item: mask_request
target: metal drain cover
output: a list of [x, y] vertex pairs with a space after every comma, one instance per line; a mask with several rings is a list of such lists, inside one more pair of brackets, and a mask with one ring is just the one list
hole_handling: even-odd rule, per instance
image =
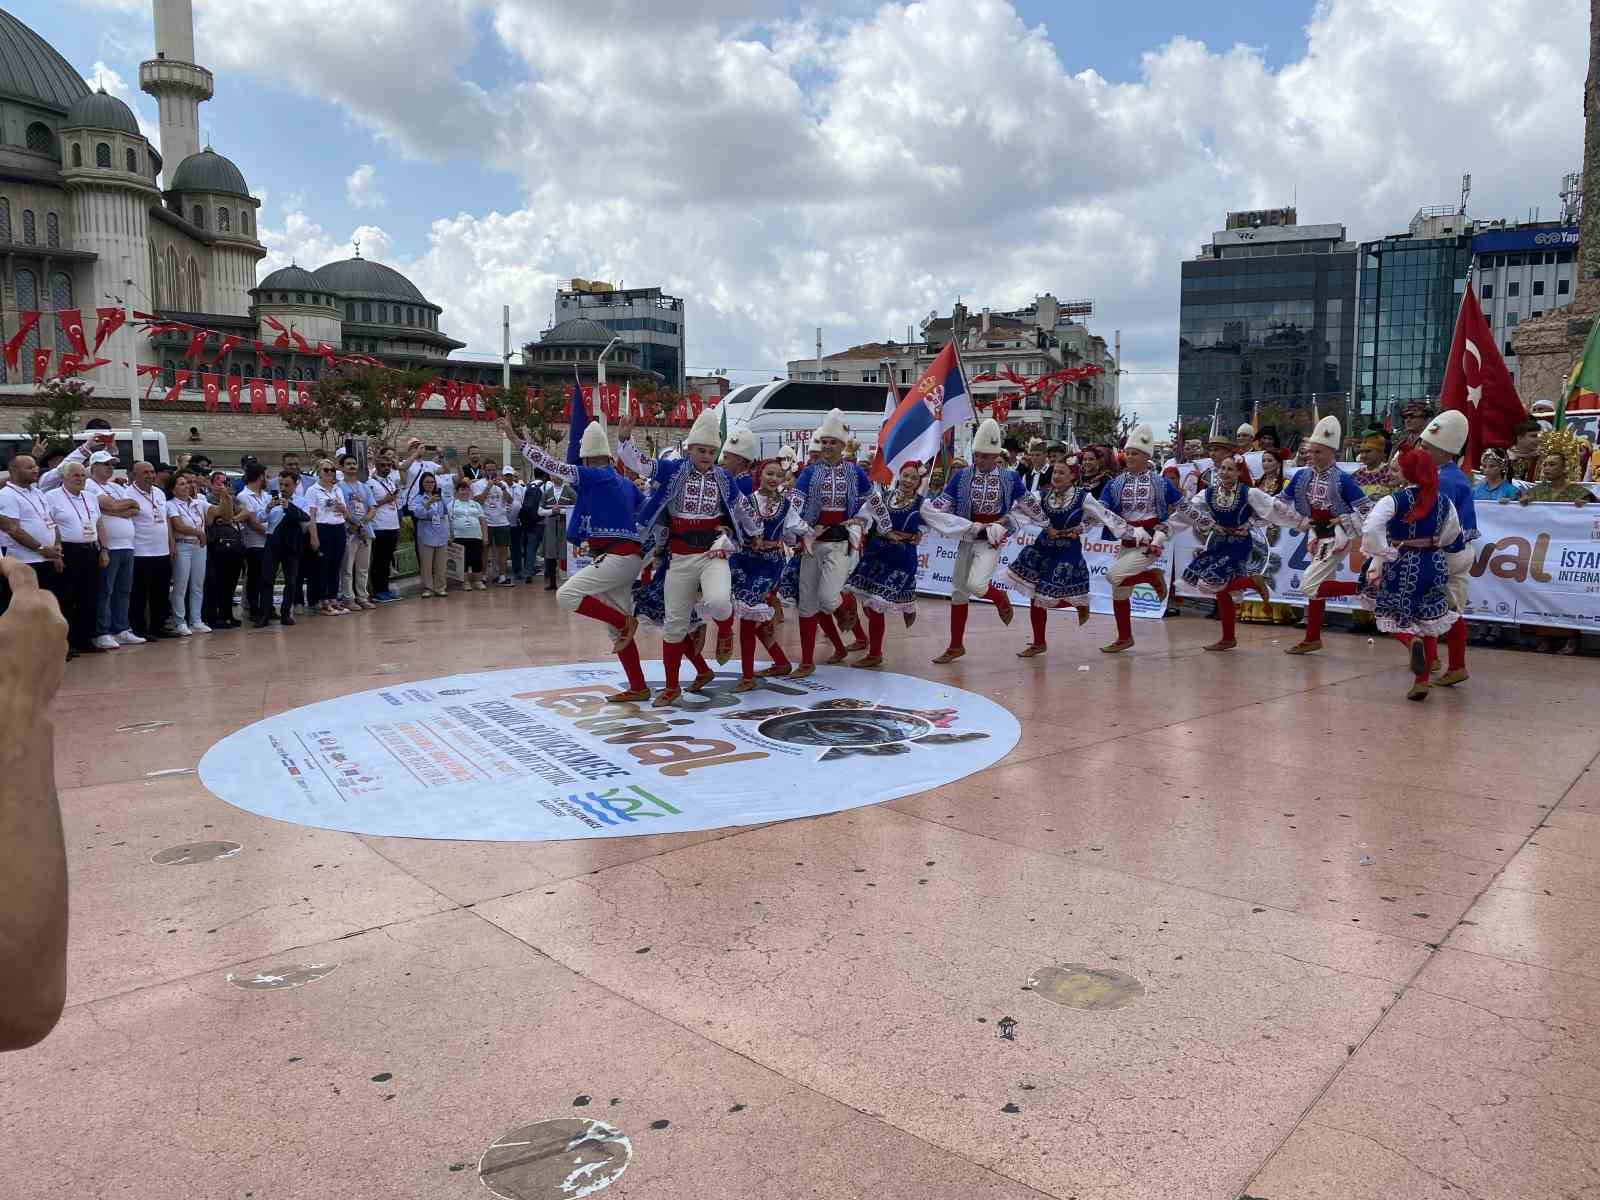
[[600, 1121], [565, 1118], [537, 1122], [516, 1128], [500, 1137], [485, 1151], [479, 1162], [479, 1180], [495, 1195], [508, 1200], [573, 1200], [600, 1192], [620, 1177], [631, 1161], [631, 1141], [617, 1129]]
[[229, 841], [205, 841], [176, 845], [163, 850], [152, 856], [152, 862], [161, 865], [192, 865], [210, 862], [235, 855], [241, 851], [242, 845]]
[[1090, 1011], [1112, 1010], [1128, 1006], [1144, 995], [1143, 985], [1135, 978], [1117, 970], [1093, 967], [1083, 964], [1066, 964], [1042, 968], [1032, 973], [1028, 980], [1029, 988], [1046, 1000], [1067, 1007]]

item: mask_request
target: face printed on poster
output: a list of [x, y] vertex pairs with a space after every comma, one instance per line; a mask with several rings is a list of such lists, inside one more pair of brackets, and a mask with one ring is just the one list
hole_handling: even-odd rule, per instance
[[1016, 746], [1021, 728], [1008, 711], [982, 696], [910, 676], [824, 667], [807, 680], [771, 679], [752, 692], [735, 693], [736, 673], [728, 673], [671, 709], [606, 701], [628, 686], [617, 664], [600, 662], [462, 675], [364, 692], [281, 713], [238, 731], [212, 747], [199, 766], [200, 779], [218, 797], [250, 812], [310, 826], [375, 835], [460, 840], [558, 840], [706, 830], [824, 814], [874, 804], [940, 786], [992, 766]]

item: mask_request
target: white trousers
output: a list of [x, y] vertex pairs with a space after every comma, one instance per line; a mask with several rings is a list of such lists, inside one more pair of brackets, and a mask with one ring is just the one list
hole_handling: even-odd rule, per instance
[[665, 581], [663, 638], [670, 643], [686, 639], [691, 631], [696, 604], [706, 619], [720, 623], [732, 617], [731, 571], [728, 558], [703, 553], [691, 555], [672, 554]]
[[1301, 575], [1299, 591], [1308, 598], [1314, 597], [1322, 584], [1334, 578], [1341, 567], [1349, 560], [1349, 546], [1337, 553], [1331, 553], [1325, 558], [1314, 556]]
[[970, 540], [963, 540], [958, 545], [953, 573], [951, 604], [967, 604], [971, 596], [981, 596], [988, 590], [999, 562], [999, 549], [990, 545], [985, 536]]
[[1477, 558], [1474, 548], [1474, 543], [1469, 543], [1461, 550], [1445, 556], [1449, 572], [1449, 583], [1448, 588], [1451, 607], [1458, 613], [1464, 613], [1467, 607], [1471, 569]]
[[820, 612], [833, 613], [841, 604], [844, 586], [850, 574], [853, 563], [848, 541], [814, 542], [811, 552], [803, 555], [799, 566], [797, 586], [799, 615], [803, 617], [815, 616]]
[[564, 611], [574, 613], [586, 596], [595, 596], [626, 616], [633, 613], [632, 586], [642, 568], [642, 556], [607, 554], [569, 577], [557, 592], [557, 604]]
[[1124, 584], [1125, 580], [1156, 567], [1159, 562], [1159, 556], [1148, 553], [1146, 547], [1123, 547], [1107, 572], [1107, 577], [1113, 588], [1114, 599], [1128, 599], [1134, 589]]

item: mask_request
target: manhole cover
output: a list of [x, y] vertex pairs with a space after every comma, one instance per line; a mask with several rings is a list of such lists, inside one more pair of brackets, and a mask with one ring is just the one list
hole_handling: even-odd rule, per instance
[[161, 865], [190, 865], [210, 862], [237, 854], [243, 849], [240, 844], [229, 841], [206, 841], [176, 845], [165, 849], [152, 856], [152, 862]]
[[1047, 1000], [1060, 1005], [1082, 1010], [1096, 1011], [1111, 1010], [1127, 1006], [1144, 995], [1143, 986], [1137, 979], [1120, 971], [1092, 967], [1082, 964], [1066, 964], [1061, 966], [1050, 966], [1035, 971], [1028, 980], [1029, 988]]
[[278, 965], [253, 972], [226, 975], [227, 981], [236, 987], [248, 990], [263, 990], [295, 988], [322, 978], [337, 968], [337, 963], [322, 963], [300, 964], [291, 963]]
[[599, 1192], [619, 1178], [631, 1160], [631, 1142], [617, 1129], [599, 1121], [565, 1118], [537, 1122], [514, 1129], [496, 1140], [485, 1152], [479, 1162], [479, 1179], [492, 1193], [508, 1200], [572, 1200]]

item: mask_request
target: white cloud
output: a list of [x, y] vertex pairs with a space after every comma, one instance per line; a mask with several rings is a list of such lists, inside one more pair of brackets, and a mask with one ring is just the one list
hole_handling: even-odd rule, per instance
[[351, 207], [361, 209], [382, 207], [386, 201], [382, 193], [378, 190], [376, 178], [376, 168], [371, 164], [360, 164], [345, 180], [346, 198]]
[[[424, 7], [384, 0], [359, 23], [327, 22], [313, 0], [284, 0], [241, 27], [217, 0], [198, 4], [216, 70], [248, 70], [333, 102], [405, 155], [506, 163], [524, 189], [517, 212], [460, 213], [433, 222], [428, 243], [392, 260], [446, 309], [445, 326], [479, 350], [498, 347], [500, 303], [511, 302], [525, 336], [542, 326], [555, 282], [572, 274], [658, 284], [687, 298], [691, 364], [775, 369], [808, 352], [818, 324], [829, 347], [894, 335], [959, 294], [971, 305], [1014, 306], [1045, 290], [1097, 300], [1096, 332], [1122, 331], [1130, 371], [1175, 366], [1179, 268], [1230, 210], [1298, 201], [1304, 222], [1342, 221], [1357, 240], [1401, 230], [1418, 206], [1454, 201], [1461, 172], [1475, 172], [1474, 214], [1510, 217], [1553, 202], [1560, 175], [1580, 163], [1587, 7], [1578, 0], [1507, 0], [1486, 10], [1449, 0], [1322, 0], [1308, 25], [1305, 53], [1276, 69], [1247, 47], [1216, 49], [1183, 37], [1150, 46], [1138, 80], [1120, 84], [1061, 63], [1068, 29], [1029, 28], [1005, 0], [936, 0], [851, 6], [826, 18], [787, 19], [780, 0], [587, 0], [452, 0]], [[1172, 411], [1175, 374], [1134, 374], [1124, 378], [1125, 405], [1161, 420]], [[349, 254], [286, 201], [277, 243], [340, 258]], [[467, 76], [473, 62], [510, 60], [512, 81], [489, 92]]]

